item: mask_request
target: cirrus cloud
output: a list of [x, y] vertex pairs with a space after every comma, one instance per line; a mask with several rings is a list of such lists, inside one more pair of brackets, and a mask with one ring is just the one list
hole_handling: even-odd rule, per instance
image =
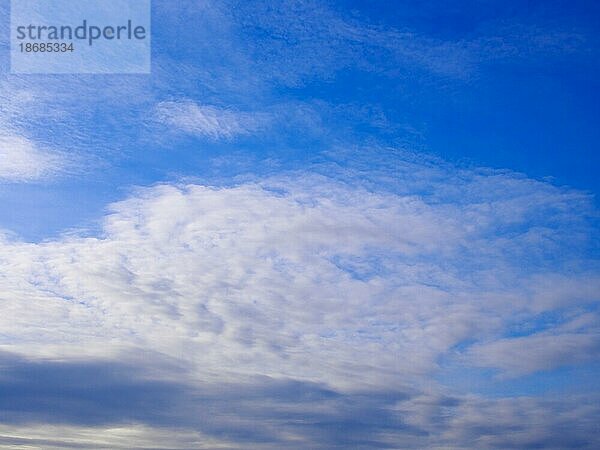
[[224, 139], [231, 139], [239, 135], [244, 135], [255, 131], [262, 127], [267, 119], [266, 114], [240, 112], [224, 109], [209, 105], [201, 105], [189, 100], [184, 101], [167, 101], [159, 103], [156, 107], [154, 119], [158, 122], [188, 134], [208, 138], [213, 140]]

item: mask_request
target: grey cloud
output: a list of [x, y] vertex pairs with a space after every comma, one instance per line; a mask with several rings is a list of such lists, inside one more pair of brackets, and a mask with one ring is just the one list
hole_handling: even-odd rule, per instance
[[0, 445], [40, 445], [45, 448], [104, 448], [155, 449], [212, 448], [243, 449], [307, 448], [326, 449], [355, 447], [368, 448], [447, 448], [466, 449], [593, 448], [599, 441], [593, 425], [600, 412], [593, 399], [562, 399], [544, 400], [528, 398], [484, 399], [471, 396], [451, 396], [417, 390], [346, 392], [334, 390], [326, 386], [291, 379], [255, 378], [242, 383], [168, 382], [163, 376], [185, 379], [180, 372], [156, 371], [161, 359], [146, 359], [146, 365], [133, 365], [117, 360], [83, 360], [76, 362], [25, 359], [9, 354], [1, 354], [0, 401]]
[[[192, 429], [237, 445], [251, 445], [255, 448], [287, 441], [286, 437], [321, 447], [336, 448], [348, 442], [376, 447], [381, 446], [373, 436], [384, 431], [396, 433], [404, 428], [389, 408], [395, 402], [408, 397], [405, 393], [370, 393], [346, 395], [316, 384], [290, 380], [278, 380], [262, 377], [240, 384], [188, 384], [157, 379], [152, 364], [144, 366], [131, 365], [121, 361], [89, 361], [69, 362], [46, 360], [26, 360], [16, 356], [3, 354], [0, 363], [2, 370], [0, 381], [0, 405], [2, 423], [17, 426], [28, 424], [61, 424], [84, 427], [142, 424], [154, 427], [176, 427]], [[179, 373], [170, 373], [171, 378], [186, 378]]]

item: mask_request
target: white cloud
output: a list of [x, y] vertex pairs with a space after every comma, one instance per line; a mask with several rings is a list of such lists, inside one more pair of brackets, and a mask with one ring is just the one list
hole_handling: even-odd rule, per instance
[[[583, 196], [509, 174], [462, 173], [443, 182], [450, 191], [436, 194], [448, 197], [454, 183], [462, 183], [462, 202], [433, 200], [425, 196], [370, 191], [357, 185], [303, 172], [234, 187], [180, 186], [163, 185], [140, 190], [128, 199], [112, 206], [101, 238], [66, 238], [35, 245], [15, 242], [2, 243], [1, 273], [2, 344], [12, 351], [31, 356], [114, 356], [128, 347], [148, 349], [190, 362], [201, 379], [238, 380], [258, 375], [288, 377], [350, 389], [372, 386], [403, 386], [435, 371], [440, 357], [467, 339], [503, 347], [502, 335], [517, 313], [526, 319], [569, 303], [581, 308], [595, 300], [580, 289], [598, 283], [598, 276], [587, 267], [580, 245], [569, 235], [587, 201]], [[567, 257], [586, 269], [566, 275], [558, 304], [555, 296], [546, 295]], [[564, 249], [562, 260], [553, 264], [546, 259], [557, 247]], [[506, 359], [489, 357], [485, 364], [504, 367]], [[568, 347], [585, 349], [587, 344], [577, 338]], [[514, 363], [526, 368], [530, 363], [515, 357]], [[428, 173], [434, 185], [437, 174]], [[584, 233], [584, 221], [577, 226]]]
[[186, 133], [216, 140], [221, 139], [230, 139], [236, 136], [250, 133], [256, 131], [263, 125], [267, 118], [264, 114], [240, 112], [219, 108], [208, 105], [200, 105], [192, 101], [166, 101], [158, 104], [155, 113], [155, 118], [158, 122]]
[[142, 425], [127, 425], [98, 427], [90, 426], [58, 425], [0, 425], [0, 445], [12, 445], [4, 448], [39, 448], [50, 449], [79, 448], [108, 449], [112, 450], [123, 449], [129, 450], [153, 448], [158, 449], [189, 449], [192, 444], [195, 449], [207, 449], [230, 448], [232, 445], [197, 432], [175, 428], [153, 428]]
[[[577, 315], [564, 323], [553, 325], [549, 330], [523, 336], [500, 339], [487, 343], [476, 344], [469, 351], [468, 356], [473, 364], [485, 367], [500, 368], [502, 377], [513, 377], [575, 364], [597, 361], [600, 357], [600, 317], [594, 313], [585, 313]], [[577, 298], [578, 291], [574, 290], [571, 295], [571, 299]], [[597, 288], [595, 292], [600, 292]]]
[[64, 168], [65, 162], [62, 156], [45, 151], [39, 149], [37, 145], [32, 141], [22, 136], [10, 135], [0, 136], [0, 181], [19, 182], [36, 180], [48, 177], [60, 171]]
[[63, 153], [47, 148], [32, 139], [28, 138], [22, 123], [24, 116], [29, 118], [40, 113], [32, 111], [36, 96], [30, 89], [19, 88], [11, 85], [5, 81], [0, 81], [0, 182], [28, 182], [49, 178], [64, 170], [67, 165], [67, 159]]
[[[585, 364], [598, 356], [597, 317], [588, 307], [595, 303], [599, 278], [586, 247], [595, 232], [587, 218], [594, 213], [588, 196], [506, 172], [466, 170], [416, 159], [396, 160], [393, 181], [385, 168], [374, 189], [377, 167], [364, 167], [359, 155], [344, 170], [334, 165], [314, 167], [315, 172], [297, 171], [234, 186], [162, 185], [136, 190], [127, 199], [111, 205], [99, 237], [68, 236], [33, 245], [0, 237], [0, 348], [17, 356], [0, 360], [8, 375], [0, 379], [12, 393], [40, 380], [27, 374], [48, 374], [43, 393], [51, 404], [67, 382], [71, 385], [72, 405], [57, 418], [48, 414], [30, 394], [22, 399], [30, 416], [48, 424], [38, 428], [10, 426], [0, 432], [56, 437], [58, 423], [70, 423], [61, 436], [92, 446], [94, 431], [134, 415], [129, 437], [106, 431], [107, 446], [146, 441], [160, 435], [159, 427], [177, 422], [185, 429], [180, 446], [230, 431], [221, 444], [227, 448], [296, 448], [326, 448], [340, 437], [326, 435], [330, 419], [357, 433], [350, 438], [410, 448], [525, 448], [529, 445], [549, 445], [556, 424], [582, 420], [598, 411], [576, 404], [577, 412], [569, 413], [568, 402], [525, 399], [483, 399], [471, 396], [444, 397], [445, 388], [433, 380], [443, 362], [496, 368], [512, 376], [574, 364]], [[99, 417], [91, 424], [79, 419], [90, 405], [87, 379], [99, 370], [97, 381]], [[588, 426], [564, 435], [557, 448], [594, 447]], [[125, 387], [130, 399], [126, 408], [112, 397]], [[256, 417], [265, 417], [264, 435], [253, 435]], [[315, 428], [301, 428], [291, 417], [308, 417]], [[349, 427], [349, 415], [360, 417], [361, 427]], [[507, 338], [518, 324], [525, 337]], [[146, 408], [150, 398], [169, 407]], [[235, 432], [251, 434], [255, 440], [244, 441]], [[556, 320], [537, 323], [549, 314]], [[506, 430], [520, 430], [509, 439]], [[209, 405], [207, 416], [197, 415]]]

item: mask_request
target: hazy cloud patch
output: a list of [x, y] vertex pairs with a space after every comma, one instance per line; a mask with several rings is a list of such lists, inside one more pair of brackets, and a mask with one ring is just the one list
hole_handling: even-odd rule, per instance
[[238, 112], [209, 105], [202, 105], [189, 101], [166, 101], [158, 104], [155, 113], [155, 120], [167, 126], [188, 134], [208, 138], [213, 140], [224, 139], [228, 140], [240, 135], [248, 134], [258, 130], [269, 120], [266, 114]]

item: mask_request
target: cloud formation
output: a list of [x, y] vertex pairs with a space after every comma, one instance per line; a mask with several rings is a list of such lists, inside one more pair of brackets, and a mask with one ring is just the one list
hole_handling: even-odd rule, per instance
[[58, 152], [34, 138], [30, 137], [23, 123], [23, 117], [30, 117], [37, 114], [32, 112], [32, 107], [35, 103], [35, 95], [32, 90], [14, 85], [3, 80], [0, 85], [0, 182], [23, 182], [42, 181], [52, 177], [63, 171], [71, 164], [62, 152]]
[[592, 449], [597, 443], [594, 418], [600, 413], [596, 396], [549, 399], [524, 398], [488, 399], [414, 390], [372, 390], [350, 393], [337, 391], [322, 385], [292, 380], [261, 377], [242, 383], [191, 383], [155, 380], [158, 373], [176, 375], [180, 380], [185, 379], [185, 372], [155, 357], [152, 366], [139, 364], [152, 355], [135, 356], [127, 363], [103, 360], [89, 361], [29, 361], [4, 353], [0, 358], [3, 373], [0, 379], [1, 405], [4, 417], [0, 430], [0, 445], [39, 446], [43, 448], [148, 449], [224, 448], [229, 449], [257, 448], [262, 449], [291, 448], [340, 449], [355, 445], [367, 448], [471, 448], [560, 449], [575, 448]]
[[57, 173], [64, 169], [65, 162], [63, 157], [46, 151], [40, 150], [36, 144], [25, 137], [12, 135], [4, 136], [0, 135], [0, 182], [4, 181], [13, 182], [23, 182], [44, 179]]
[[[521, 9], [502, 4], [505, 20], [489, 21], [489, 8], [476, 7], [464, 16], [457, 4], [394, 8], [407, 17], [392, 17], [383, 9], [348, 8], [320, 1], [155, 0], [153, 76], [51, 77], [52, 90], [37, 80], [2, 73], [0, 84], [0, 181], [5, 192], [4, 224], [43, 222], [31, 243], [0, 234], [0, 447], [79, 448], [182, 448], [271, 449], [400, 448], [459, 449], [598, 448], [599, 397], [563, 373], [596, 374], [600, 354], [598, 302], [599, 285], [597, 208], [591, 195], [508, 171], [459, 167], [434, 158], [386, 148], [352, 148], [359, 143], [438, 142], [443, 152], [479, 141], [498, 147], [515, 111], [535, 118], [556, 108], [568, 136], [588, 136], [580, 101], [547, 102], [554, 92], [569, 98], [569, 85], [592, 91], [579, 77], [597, 46], [590, 30], [567, 21], [557, 6]], [[50, 230], [51, 215], [66, 217], [87, 208], [88, 212], [114, 201], [130, 183], [157, 184], [131, 191], [122, 201], [110, 204], [97, 229], [50, 238], [52, 231], [84, 222], [70, 216]], [[90, 175], [55, 187], [19, 186], [19, 192], [9, 183], [43, 181], [64, 171], [75, 156], [86, 160]], [[515, 135], [506, 142], [508, 162], [530, 142]], [[523, 123], [526, 131], [552, 128], [547, 118]], [[545, 155], [565, 146], [550, 132]], [[451, 137], [463, 123], [468, 140]], [[573, 67], [576, 78], [553, 68]], [[16, 204], [37, 213], [18, 215]], [[547, 90], [533, 76], [541, 69]], [[547, 381], [563, 374], [561, 387]], [[3, 2], [0, 13], [6, 20], [8, 2]], [[543, 9], [551, 20], [535, 20]], [[332, 141], [339, 147], [322, 155]], [[200, 139], [205, 152], [190, 144]], [[240, 141], [235, 149], [222, 143]]]
[[[593, 235], [593, 208], [587, 195], [510, 173], [433, 164], [414, 155], [395, 152], [382, 155], [379, 170], [370, 154], [369, 176], [364, 176], [360, 154], [344, 170], [331, 161], [303, 170], [225, 186], [163, 184], [135, 191], [130, 197], [111, 206], [99, 237], [68, 237], [37, 244], [3, 240], [0, 255], [0, 344], [15, 355], [5, 372], [6, 392], [31, 392], [30, 386], [18, 390], [17, 375], [43, 369], [42, 378], [86, 380], [66, 394], [74, 413], [50, 417], [54, 407], [45, 406], [37, 417], [34, 399], [26, 411], [5, 406], [6, 420], [19, 422], [19, 416], [86, 427], [130, 422], [152, 426], [179, 426], [215, 437], [226, 435], [231, 448], [286, 445], [316, 448], [315, 438], [326, 448], [361, 443], [366, 447], [403, 448], [449, 444], [457, 448], [472, 448], [475, 430], [485, 430], [477, 448], [533, 448], [554, 420], [545, 416], [534, 426], [540, 402], [511, 399], [494, 405], [459, 395], [443, 399], [451, 385], [432, 381], [446, 361], [470, 367], [485, 366], [513, 376], [593, 361], [597, 358], [597, 316], [594, 309], [599, 278], [588, 250]], [[508, 442], [502, 429], [478, 411], [506, 404], [509, 411], [522, 406], [534, 434]], [[202, 426], [162, 407], [154, 415], [141, 406], [148, 391], [157, 390], [152, 404], [186, 404], [186, 410], [213, 404], [218, 417], [236, 417], [235, 421]], [[115, 361], [101, 383], [117, 383], [85, 393], [94, 373], [104, 373], [95, 361]], [[104, 390], [140, 395], [124, 406], [105, 395], [91, 398]], [[587, 428], [571, 433], [562, 448], [592, 441]], [[101, 420], [83, 424], [77, 417], [95, 418], [80, 411], [94, 404]], [[451, 408], [455, 423], [437, 427], [445, 413], [426, 411]], [[118, 364], [138, 353], [140, 373]], [[227, 391], [246, 404], [229, 412]], [[256, 414], [276, 426], [256, 431]], [[26, 371], [20, 369], [20, 357], [33, 361]], [[64, 390], [53, 382], [43, 382], [44, 389]], [[386, 164], [394, 164], [396, 176], [389, 179]], [[243, 400], [258, 389], [260, 401]], [[506, 428], [519, 427], [506, 413]], [[556, 321], [539, 322], [547, 314], [556, 314]], [[421, 395], [424, 403], [415, 411], [412, 405]], [[36, 391], [41, 395], [59, 399], [56, 393]], [[163, 358], [173, 363], [165, 368], [159, 363]], [[418, 422], [425, 413], [429, 424]]]
[[[483, 366], [501, 368], [504, 376], [515, 376], [572, 365], [579, 363], [592, 363], [600, 359], [600, 317], [595, 313], [587, 313], [577, 316], [574, 320], [550, 330], [526, 336], [501, 339], [490, 343], [475, 345], [470, 351], [470, 355], [477, 364]], [[580, 326], [572, 326], [577, 322]]]
[[159, 122], [182, 132], [215, 140], [222, 139], [229, 139], [253, 132], [260, 128], [266, 120], [266, 115], [240, 112], [236, 112], [207, 105], [200, 105], [192, 101], [166, 101], [158, 104], [155, 113], [155, 119]]

